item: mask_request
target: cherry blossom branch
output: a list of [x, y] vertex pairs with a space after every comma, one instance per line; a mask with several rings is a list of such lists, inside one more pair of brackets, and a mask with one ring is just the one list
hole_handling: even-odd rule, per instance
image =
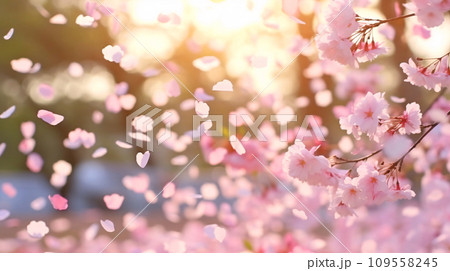
[[357, 15], [357, 20], [375, 21], [377, 22], [369, 25], [373, 26], [371, 27], [376, 27], [382, 24], [398, 20], [407, 19], [405, 18], [411, 17], [416, 15], [415, 13], [411, 13], [406, 15], [395, 17], [387, 19], [374, 19], [366, 18], [358, 16]]
[[[404, 158], [415, 148], [416, 148], [419, 143], [437, 126], [441, 123], [439, 122], [435, 122], [437, 123], [432, 124], [428, 130], [420, 136], [420, 137], [410, 148], [402, 157], [393, 163], [391, 164], [394, 166], [399, 165], [399, 171], [401, 171], [401, 169], [403, 162]], [[450, 111], [448, 111], [446, 116], [450, 116]]]
[[341, 162], [332, 162], [333, 165], [336, 165], [350, 163], [356, 163], [362, 161], [364, 161], [373, 156], [381, 152], [383, 150], [381, 149], [378, 150], [370, 154], [360, 158], [354, 159], [347, 159], [339, 157], [335, 155], [331, 159], [338, 160]]
[[[381, 148], [365, 156], [355, 159], [346, 159], [335, 155], [330, 159], [333, 166], [336, 165], [351, 163], [356, 163], [367, 160], [372, 157], [381, 152], [384, 148]], [[441, 122], [437, 122], [424, 126], [421, 128], [429, 128], [411, 147], [400, 159], [391, 164], [394, 169], [399, 163], [399, 170], [401, 170], [401, 166], [404, 159], [414, 148], [418, 145], [429, 132], [437, 126]], [[425, 115], [439, 99], [441, 97], [442, 97], [447, 89], [443, 89], [438, 95], [424, 111], [423, 115]], [[447, 114], [448, 117], [450, 115], [450, 111]]]

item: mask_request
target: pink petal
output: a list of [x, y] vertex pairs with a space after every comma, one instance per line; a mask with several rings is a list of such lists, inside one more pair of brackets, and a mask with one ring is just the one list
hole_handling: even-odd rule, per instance
[[124, 95], [128, 92], [129, 86], [127, 82], [121, 82], [117, 84], [116, 83], [115, 90], [115, 94], [119, 96]]
[[100, 220], [100, 223], [104, 230], [108, 232], [113, 232], [115, 231], [115, 227], [113, 222], [112, 221], [107, 219], [108, 220]]
[[59, 160], [53, 164], [53, 170], [57, 173], [61, 175], [66, 176], [70, 175], [72, 171], [72, 165], [69, 163], [63, 160]]
[[227, 151], [225, 148], [219, 147], [211, 152], [208, 157], [208, 162], [212, 165], [217, 165], [222, 162], [224, 158], [227, 153]]
[[217, 57], [213, 56], [205, 56], [194, 60], [192, 65], [202, 71], [208, 71], [213, 69], [219, 66], [220, 65], [220, 61]]
[[62, 175], [57, 173], [53, 173], [50, 179], [50, 183], [53, 187], [60, 188], [67, 184], [67, 177], [66, 175]]
[[136, 156], [136, 161], [138, 165], [142, 168], [144, 168], [147, 164], [149, 160], [150, 156], [150, 152], [148, 151], [147, 151], [144, 153], [138, 152]]
[[32, 152], [34, 150], [35, 144], [35, 140], [32, 138], [25, 138], [19, 143], [19, 147], [18, 148], [20, 152], [24, 154], [28, 154]]
[[97, 110], [93, 112], [92, 116], [92, 120], [95, 124], [99, 124], [103, 121], [103, 117], [104, 117], [103, 113]]
[[43, 98], [49, 100], [53, 98], [54, 96], [54, 91], [53, 87], [47, 84], [40, 84], [39, 87], [39, 92], [42, 97]]
[[290, 15], [295, 15], [298, 11], [298, 0], [282, 0], [282, 10], [285, 14]]
[[102, 53], [103, 53], [105, 59], [111, 62], [120, 63], [121, 60], [124, 55], [124, 53], [121, 47], [117, 45], [113, 46], [109, 45], [102, 49]]
[[95, 21], [93, 17], [89, 16], [84, 16], [80, 14], [76, 19], [75, 23], [80, 26], [83, 27], [91, 27]]
[[103, 147], [99, 147], [101, 148], [96, 149], [92, 155], [92, 158], [98, 158], [102, 157], [107, 153], [107, 149]]
[[307, 220], [308, 217], [307, 216], [304, 211], [296, 209], [293, 209], [292, 211], [293, 215], [303, 220]]
[[430, 30], [426, 29], [426, 28], [419, 24], [417, 24], [413, 26], [413, 34], [422, 37], [423, 39], [427, 39], [431, 37], [431, 33]]
[[14, 32], [14, 28], [11, 28], [8, 32], [4, 37], [5, 40], [8, 40], [13, 36]]
[[202, 185], [200, 189], [202, 197], [206, 200], [215, 200], [219, 195], [219, 191], [216, 185], [212, 183], [206, 183]]
[[136, 193], [145, 193], [149, 187], [150, 181], [150, 180], [147, 174], [142, 173], [136, 176], [125, 176], [122, 181], [123, 185], [128, 189], [133, 191]]
[[99, 229], [99, 228], [98, 224], [93, 224], [89, 226], [84, 233], [84, 239], [87, 241], [91, 241], [97, 236]]
[[10, 216], [10, 212], [9, 211], [4, 209], [0, 209], [0, 221], [2, 221], [9, 217]]
[[122, 196], [116, 193], [109, 195], [105, 195], [103, 199], [108, 209], [113, 210], [118, 210], [121, 206], [124, 200], [124, 196]]
[[68, 68], [68, 72], [71, 76], [76, 78], [80, 77], [84, 74], [84, 70], [82, 66], [79, 63], [75, 62], [71, 62]]
[[34, 238], [41, 238], [45, 236], [45, 235], [49, 233], [49, 229], [44, 221], [31, 221], [27, 226], [27, 231], [30, 236]]
[[30, 59], [26, 58], [18, 58], [20, 59], [11, 60], [11, 62], [10, 63], [13, 70], [20, 73], [29, 73], [32, 68], [33, 64], [33, 63]]
[[165, 87], [167, 92], [167, 95], [170, 97], [178, 97], [180, 94], [181, 93], [179, 84], [178, 83], [174, 78], [167, 83]]
[[306, 23], [295, 16], [289, 16], [289, 18], [298, 24], [306, 24]]
[[106, 110], [112, 113], [117, 113], [121, 111], [121, 103], [119, 98], [116, 94], [112, 94], [108, 96], [105, 101]]
[[127, 95], [120, 96], [119, 100], [122, 108], [126, 110], [130, 110], [134, 107], [136, 102], [136, 98], [134, 95], [130, 94], [125, 94]]
[[45, 110], [39, 110], [36, 116], [49, 124], [54, 126], [60, 123], [64, 120], [64, 116]]
[[118, 140], [114, 143], [121, 148], [127, 149], [131, 149], [133, 146], [130, 144], [129, 144]]
[[44, 197], [38, 197], [30, 203], [30, 206], [33, 210], [38, 211], [43, 209], [46, 205], [46, 201]]
[[2, 156], [4, 151], [5, 151], [6, 147], [6, 143], [2, 142], [4, 143], [0, 143], [0, 158]]
[[195, 109], [196, 113], [199, 117], [204, 118], [208, 117], [210, 108], [209, 107], [206, 103], [200, 101], [195, 101]]
[[171, 164], [176, 166], [180, 166], [184, 165], [188, 163], [188, 159], [187, 156], [183, 155], [178, 155], [180, 156], [177, 156], [171, 159]]
[[165, 198], [169, 198], [173, 196], [175, 194], [176, 188], [175, 184], [172, 182], [169, 183], [165, 185], [162, 193], [162, 197]]
[[158, 21], [162, 23], [166, 23], [170, 21], [170, 14], [166, 14], [160, 13], [157, 18]]
[[229, 140], [233, 149], [240, 155], [247, 153], [244, 147], [237, 137], [235, 135], [231, 135]]
[[21, 130], [21, 132], [24, 137], [25, 138], [29, 138], [33, 137], [33, 136], [35, 132], [35, 123], [31, 121], [27, 121], [22, 123], [20, 128]]
[[9, 198], [13, 198], [17, 195], [17, 191], [11, 183], [10, 183], [7, 182], [2, 184], [2, 189], [3, 193], [9, 197]]
[[35, 173], [40, 172], [42, 168], [44, 163], [42, 158], [39, 154], [35, 153], [28, 154], [26, 164], [30, 171], [34, 172]]
[[52, 24], [55, 24], [60, 25], [68, 23], [67, 22], [67, 18], [63, 15], [61, 14], [57, 14], [50, 18], [49, 22]]
[[224, 91], [229, 92], [233, 91], [233, 86], [231, 82], [231, 81], [224, 79], [226, 80], [221, 81], [217, 83], [213, 86], [213, 91]]
[[208, 225], [203, 228], [204, 232], [209, 238], [214, 239], [222, 243], [226, 236], [226, 229], [220, 227], [216, 224], [210, 224], [212, 225]]
[[402, 97], [392, 96], [390, 97], [392, 102], [397, 103], [403, 103], [407, 100], [403, 97], [401, 98]]
[[48, 198], [50, 201], [54, 209], [59, 210], [66, 210], [68, 207], [68, 200], [60, 195], [58, 194], [56, 194], [52, 196], [49, 195]]
[[16, 108], [16, 106], [14, 105], [10, 107], [5, 111], [0, 114], [0, 119], [5, 119], [10, 117], [14, 112]]
[[203, 88], [197, 88], [194, 93], [194, 96], [199, 100], [205, 102], [214, 100], [214, 97], [207, 94], [205, 92]]

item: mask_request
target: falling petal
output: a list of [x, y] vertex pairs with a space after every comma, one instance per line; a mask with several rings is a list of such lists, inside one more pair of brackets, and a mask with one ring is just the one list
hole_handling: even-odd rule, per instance
[[11, 28], [8, 32], [4, 37], [5, 40], [8, 40], [13, 36], [14, 32], [14, 28]]
[[145, 193], [149, 187], [150, 181], [149, 177], [146, 173], [141, 173], [141, 174], [134, 176], [125, 176], [122, 181], [122, 183], [124, 187], [136, 193]]
[[59, 160], [53, 164], [53, 169], [55, 172], [64, 176], [67, 176], [71, 174], [72, 170], [72, 165], [69, 163], [63, 160]]
[[33, 64], [33, 63], [30, 59], [26, 58], [18, 58], [20, 59], [15, 59], [10, 62], [12, 69], [17, 72], [22, 73], [29, 73], [32, 68]]
[[27, 121], [22, 123], [20, 128], [21, 130], [21, 132], [24, 138], [29, 139], [29, 138], [34, 137], [33, 136], [35, 132], [35, 123], [31, 121]]
[[60, 195], [58, 194], [56, 194], [52, 196], [49, 195], [48, 198], [50, 201], [54, 209], [59, 210], [66, 210], [68, 207], [68, 200]]
[[89, 16], [84, 16], [80, 14], [80, 15], [77, 16], [75, 23], [80, 26], [83, 27], [91, 27], [95, 21], [93, 17]]
[[224, 79], [226, 80], [221, 81], [217, 83], [213, 86], [213, 91], [219, 91], [232, 92], [233, 90], [233, 86], [231, 82], [231, 81]]
[[36, 173], [40, 172], [43, 166], [44, 162], [42, 158], [39, 154], [35, 153], [30, 153], [27, 157], [27, 159], [26, 164], [30, 171]]
[[206, 183], [202, 185], [200, 189], [202, 197], [207, 200], [215, 200], [219, 195], [219, 191], [216, 185], [212, 183]]
[[46, 205], [46, 199], [43, 197], [38, 197], [30, 203], [30, 206], [33, 210], [38, 211], [43, 209]]
[[4, 209], [0, 209], [0, 221], [2, 221], [6, 219], [10, 216], [10, 212], [9, 211]]
[[49, 22], [52, 24], [62, 25], [67, 23], [67, 18], [63, 15], [61, 14], [57, 14], [50, 18]]
[[121, 206], [124, 200], [124, 196], [122, 196], [116, 193], [113, 194], [104, 196], [103, 199], [108, 209], [113, 210], [118, 210]]
[[172, 182], [169, 183], [165, 185], [162, 193], [162, 197], [165, 198], [169, 198], [173, 196], [175, 194], [176, 188], [175, 184]]
[[107, 149], [103, 147], [99, 147], [101, 148], [96, 149], [92, 155], [92, 158], [98, 158], [102, 157], [107, 153]]
[[119, 99], [120, 104], [122, 108], [126, 110], [130, 110], [134, 107], [136, 102], [136, 98], [134, 95], [130, 94], [125, 94], [127, 95], [120, 96]]
[[194, 60], [192, 65], [202, 71], [208, 71], [213, 69], [219, 66], [220, 65], [220, 61], [217, 57], [213, 56], [205, 56]]
[[0, 119], [5, 119], [10, 117], [14, 112], [16, 108], [16, 106], [14, 105], [10, 107], [7, 110], [0, 114]]
[[188, 157], [184, 155], [181, 155], [177, 156], [171, 159], [171, 164], [176, 166], [180, 166], [184, 165], [188, 163]]
[[9, 198], [13, 198], [17, 195], [17, 191], [11, 183], [10, 183], [7, 182], [2, 184], [2, 189], [3, 193], [9, 197]]
[[31, 221], [27, 226], [27, 231], [30, 236], [34, 238], [41, 238], [45, 236], [45, 235], [49, 233], [49, 229], [44, 221]]
[[109, 45], [102, 49], [102, 53], [103, 53], [105, 59], [111, 62], [120, 63], [121, 60], [124, 55], [124, 53], [121, 47], [117, 45], [113, 46]]
[[150, 152], [148, 151], [147, 151], [144, 153], [138, 152], [136, 155], [136, 161], [138, 165], [142, 168], [144, 168], [147, 164], [149, 160], [150, 156]]
[[4, 151], [5, 151], [6, 147], [6, 143], [2, 142], [4, 143], [0, 143], [0, 158], [2, 156]]
[[178, 97], [180, 94], [181, 93], [179, 84], [178, 83], [174, 78], [167, 83], [165, 87], [167, 92], [168, 97]]
[[110, 232], [114, 232], [115, 230], [114, 223], [110, 220], [106, 219], [108, 220], [100, 220], [100, 223], [105, 231]]
[[54, 126], [60, 123], [64, 120], [64, 116], [57, 114], [54, 113], [50, 111], [44, 110], [39, 110], [36, 116], [49, 124]]
[[229, 140], [233, 149], [240, 155], [247, 153], [244, 147], [237, 137], [235, 135], [231, 135]]
[[54, 95], [54, 91], [53, 87], [47, 84], [40, 84], [39, 87], [39, 92], [42, 97], [43, 98], [48, 100], [52, 99]]
[[294, 216], [303, 220], [307, 220], [308, 217], [307, 216], [304, 211], [296, 209], [293, 209], [292, 212]]
[[121, 148], [127, 149], [131, 149], [133, 146], [130, 144], [129, 144], [118, 140], [114, 143]]
[[99, 229], [99, 228], [98, 224], [91, 224], [86, 230], [84, 234], [84, 237], [86, 241], [91, 241], [97, 236]]
[[200, 101], [195, 101], [195, 110], [197, 115], [202, 118], [206, 118], [208, 117], [210, 108], [209, 108], [208, 104], [205, 103]]
[[68, 72], [71, 76], [76, 78], [81, 77], [84, 73], [84, 71], [83, 66], [76, 62], [71, 62], [68, 68]]
[[216, 224], [209, 224], [211, 225], [206, 225], [203, 229], [204, 232], [209, 238], [214, 239], [222, 243], [226, 236], [226, 229], [220, 227]]

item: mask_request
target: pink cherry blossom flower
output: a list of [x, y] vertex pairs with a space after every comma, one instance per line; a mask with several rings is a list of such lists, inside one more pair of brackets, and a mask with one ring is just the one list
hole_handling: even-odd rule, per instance
[[438, 83], [435, 77], [430, 74], [426, 74], [426, 69], [418, 67], [411, 58], [408, 63], [401, 63], [400, 66], [403, 70], [403, 71], [408, 77], [405, 81], [417, 86], [422, 86], [429, 90], [433, 88], [436, 92], [440, 89], [440, 85], [438, 88], [437, 83]]
[[420, 107], [417, 103], [413, 102], [406, 105], [406, 109], [403, 114], [402, 119], [402, 126], [399, 130], [400, 135], [401, 134], [415, 134], [420, 133], [421, 129], [420, 130], [422, 114], [420, 108]]
[[113, 210], [118, 210], [121, 206], [124, 200], [124, 196], [122, 196], [116, 193], [113, 194], [104, 196], [103, 199], [108, 209]]
[[68, 200], [60, 195], [58, 194], [56, 194], [52, 196], [49, 195], [48, 198], [50, 201], [54, 209], [59, 210], [66, 210], [68, 207]]
[[358, 29], [359, 25], [356, 19], [356, 15], [352, 7], [352, 2], [345, 0], [337, 0], [335, 1], [331, 1], [325, 13], [325, 18], [332, 32], [336, 33], [339, 37], [344, 38], [348, 38], [354, 32]]
[[307, 150], [304, 144], [300, 141], [296, 141], [295, 144], [289, 147], [287, 152], [284, 157], [283, 162], [283, 169], [286, 174], [295, 180], [306, 182], [312, 185], [316, 185], [333, 186], [337, 185], [337, 181], [332, 174], [328, 175], [330, 176], [325, 175], [331, 173], [331, 168], [328, 160], [323, 156], [315, 156], [314, 153], [319, 147], [315, 147]]

